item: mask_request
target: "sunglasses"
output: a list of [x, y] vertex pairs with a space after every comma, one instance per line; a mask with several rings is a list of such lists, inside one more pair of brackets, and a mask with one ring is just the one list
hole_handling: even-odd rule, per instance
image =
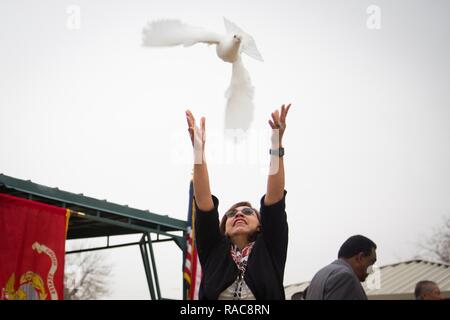
[[245, 215], [248, 216], [249, 216], [256, 212], [255, 211], [254, 209], [247, 207], [241, 210], [237, 211], [239, 210], [234, 209], [230, 211], [228, 211], [225, 215], [229, 218], [235, 217], [234, 216], [238, 213], [236, 212], [240, 212]]

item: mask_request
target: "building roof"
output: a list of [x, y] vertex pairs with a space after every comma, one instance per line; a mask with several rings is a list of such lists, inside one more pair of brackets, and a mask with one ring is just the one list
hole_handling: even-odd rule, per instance
[[413, 299], [415, 286], [419, 281], [428, 280], [437, 283], [442, 292], [448, 297], [450, 297], [450, 265], [446, 264], [421, 260], [413, 260], [380, 267], [380, 279], [378, 287], [370, 284], [375, 284], [374, 276], [364, 282], [363, 286], [368, 296], [372, 299], [386, 299], [387, 295], [401, 299]]
[[[442, 293], [446, 298], [450, 298], [450, 265], [442, 263], [420, 260], [412, 260], [383, 266], [379, 268], [379, 272], [377, 271], [369, 276], [363, 284], [364, 289], [369, 299], [414, 299], [414, 291], [416, 283], [423, 280], [428, 280], [436, 282], [440, 288]], [[286, 298], [290, 299], [295, 295], [294, 299], [308, 287], [310, 282], [309, 281], [291, 285], [285, 287]]]

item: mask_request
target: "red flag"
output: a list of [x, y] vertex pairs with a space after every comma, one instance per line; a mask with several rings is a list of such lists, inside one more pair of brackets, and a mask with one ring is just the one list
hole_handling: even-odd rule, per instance
[[63, 289], [64, 265], [66, 229], [69, 215], [69, 210], [0, 193], [0, 299], [43, 300], [50, 300], [63, 299]]

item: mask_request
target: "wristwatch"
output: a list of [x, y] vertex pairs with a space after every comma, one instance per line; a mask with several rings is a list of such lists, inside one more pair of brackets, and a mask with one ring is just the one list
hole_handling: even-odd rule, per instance
[[280, 157], [284, 156], [285, 152], [284, 153], [284, 149], [285, 148], [281, 147], [277, 149], [270, 149], [269, 152], [270, 155], [276, 155]]

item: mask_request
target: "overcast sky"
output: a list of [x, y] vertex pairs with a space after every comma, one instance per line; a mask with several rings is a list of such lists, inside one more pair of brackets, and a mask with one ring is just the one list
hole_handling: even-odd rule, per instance
[[[270, 112], [284, 103], [292, 102], [285, 139], [286, 197], [290, 231], [285, 285], [309, 280], [318, 269], [335, 259], [339, 246], [352, 234], [365, 234], [378, 244], [378, 266], [410, 259], [419, 252], [417, 244], [450, 212], [450, 25], [448, 1], [366, 1], [362, 0], [294, 1], [279, 0], [251, 1], [183, 1], [179, 0], [117, 1], [35, 1], [1, 0], [0, 8], [0, 172], [21, 179], [28, 179], [41, 184], [186, 220], [192, 159], [184, 112], [189, 107], [196, 116], [206, 116], [212, 192], [219, 197], [221, 212], [237, 201], [248, 200], [256, 205], [265, 191], [268, 154], [266, 136]], [[224, 32], [223, 17], [227, 17], [253, 36], [265, 61], [261, 63], [244, 55], [244, 61], [255, 87], [255, 117], [247, 140], [233, 148], [222, 136], [225, 102], [224, 93], [230, 81], [231, 66], [217, 58], [214, 48], [199, 44], [189, 48], [150, 49], [141, 47], [141, 31], [147, 20], [174, 18], [218, 32]], [[111, 282], [112, 294], [104, 298], [145, 299], [149, 297], [138, 247], [111, 250], [104, 253], [114, 266]], [[163, 297], [181, 298], [181, 251], [172, 243], [155, 245]], [[380, 20], [374, 20], [371, 4], [380, 10]], [[75, 28], [77, 7], [80, 11], [80, 29]], [[133, 238], [111, 240], [116, 244]]]

